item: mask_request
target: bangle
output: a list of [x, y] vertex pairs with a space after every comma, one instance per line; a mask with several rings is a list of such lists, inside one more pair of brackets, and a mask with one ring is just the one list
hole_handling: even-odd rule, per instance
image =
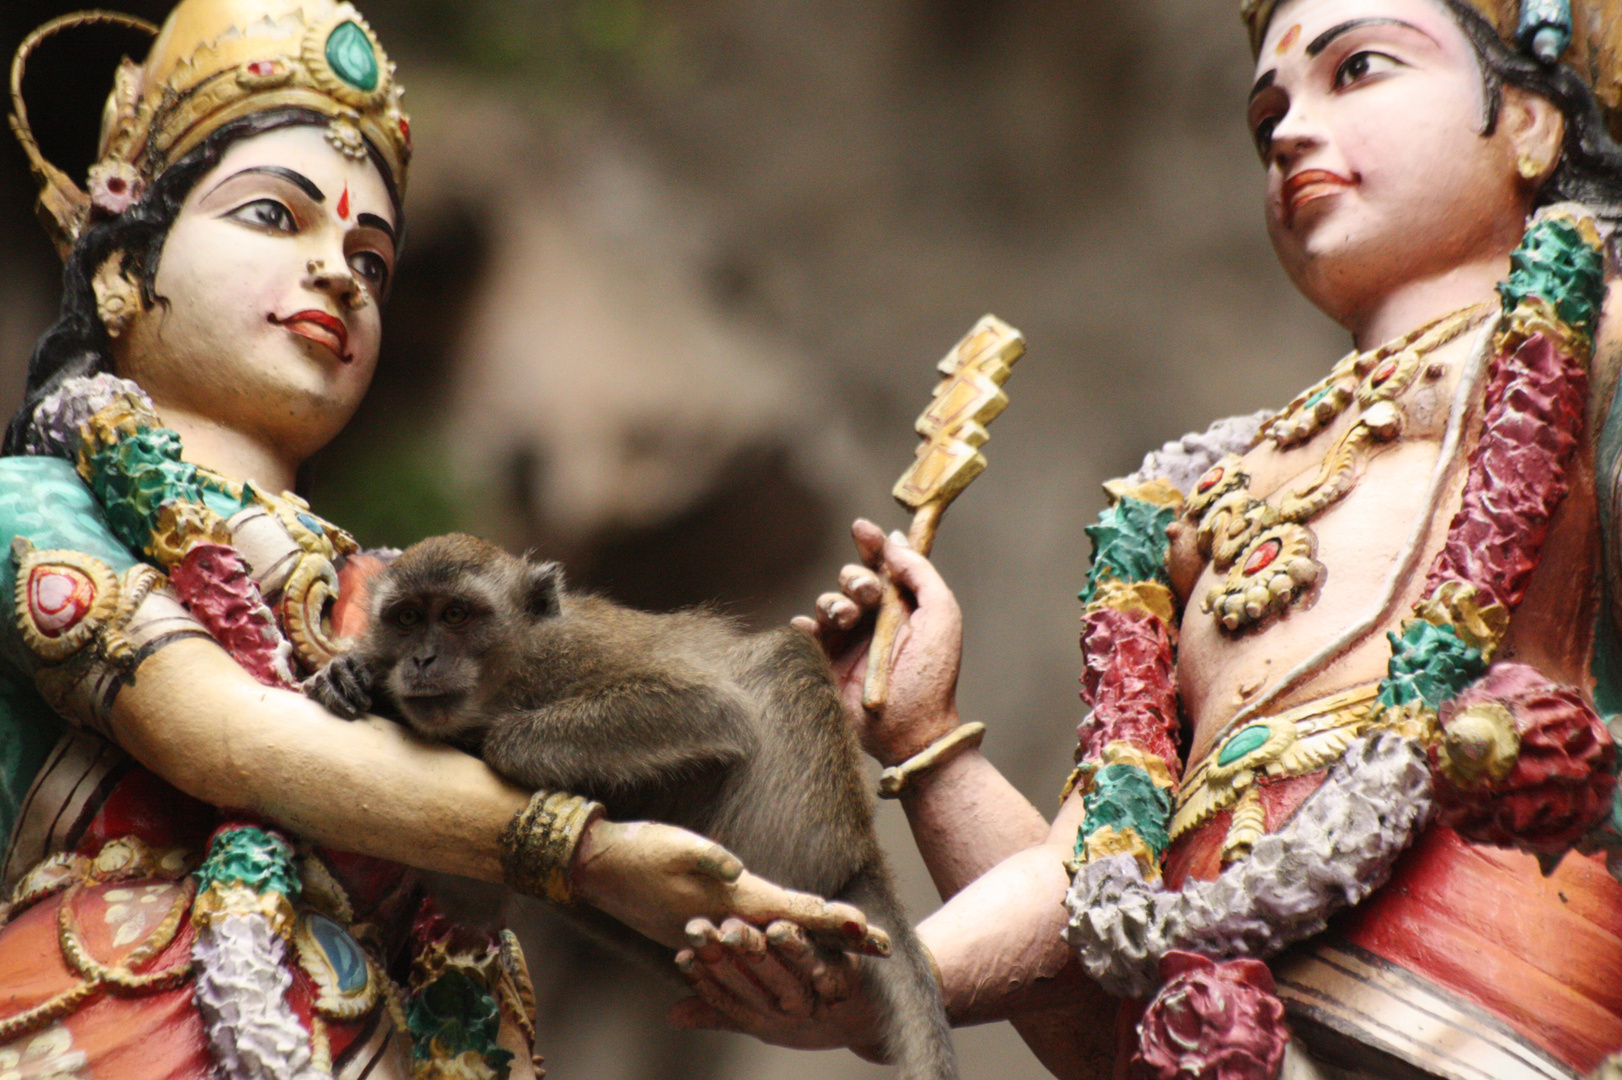
[[946, 992], [944, 976], [939, 964], [934, 954], [923, 941], [919, 938], [918, 946], [931, 971], [938, 991], [943, 1002], [946, 996]]
[[973, 722], [962, 725], [936, 740], [924, 749], [898, 765], [884, 769], [880, 777], [878, 792], [879, 798], [897, 798], [913, 778], [939, 767], [967, 749], [977, 748], [982, 742], [986, 729], [984, 723]]
[[605, 813], [601, 803], [565, 793], [536, 792], [525, 808], [515, 813], [499, 839], [502, 872], [506, 883], [516, 891], [560, 903], [568, 903], [572, 898], [571, 876], [573, 859], [586, 827]]

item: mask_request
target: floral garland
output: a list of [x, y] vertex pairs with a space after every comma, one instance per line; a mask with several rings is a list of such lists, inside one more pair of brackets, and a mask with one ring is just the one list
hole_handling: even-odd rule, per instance
[[[1493, 334], [1482, 433], [1470, 456], [1463, 500], [1410, 618], [1392, 635], [1389, 670], [1340, 762], [1283, 828], [1260, 839], [1213, 882], [1192, 882], [1173, 894], [1158, 886], [1179, 779], [1177, 700], [1174, 682], [1176, 602], [1168, 587], [1166, 528], [1184, 507], [1175, 486], [1142, 474], [1106, 487], [1113, 503], [1088, 531], [1096, 551], [1082, 598], [1083, 699], [1092, 709], [1079, 732], [1078, 766], [1065, 793], [1079, 786], [1087, 813], [1076, 842], [1077, 879], [1067, 900], [1072, 916], [1066, 933], [1090, 971], [1118, 992], [1140, 994], [1154, 988], [1162, 956], [1180, 947], [1219, 957], [1262, 957], [1321, 928], [1329, 913], [1372, 892], [1429, 812], [1428, 754], [1445, 820], [1470, 836], [1547, 852], [1567, 848], [1605, 816], [1615, 784], [1615, 748], [1581, 694], [1562, 692], [1520, 665], [1488, 666], [1537, 563], [1554, 512], [1567, 490], [1566, 469], [1580, 433], [1587, 383], [1586, 367], [1604, 288], [1600, 237], [1579, 206], [1546, 207], [1531, 223], [1499, 290], [1502, 312]], [[1268, 741], [1270, 728], [1253, 720], [1254, 708], [1231, 721], [1211, 755], [1238, 760]], [[1486, 769], [1474, 768], [1498, 744], [1510, 744]], [[1542, 751], [1518, 758], [1523, 735]], [[1280, 684], [1265, 696], [1271, 701], [1292, 687]], [[1287, 676], [1297, 685], [1312, 669]]]
[[[337, 592], [336, 560], [359, 551], [349, 535], [309, 513], [308, 505], [290, 494], [275, 498], [184, 461], [179, 433], [163, 427], [147, 395], [133, 382], [104, 374], [67, 380], [37, 406], [25, 441], [28, 452], [69, 458], [96, 498], [115, 537], [165, 572], [178, 600], [245, 669], [264, 685], [296, 689], [296, 668], [312, 672], [335, 653], [326, 617]], [[308, 1031], [288, 1001], [290, 947], [300, 954], [329, 948], [295, 907], [304, 891], [288, 840], [264, 823], [236, 821], [218, 829], [198, 875], [199, 891], [193, 911], [196, 996], [213, 1054], [227, 1080], [313, 1080], [333, 1074], [323, 1015], [348, 1020], [370, 1008], [386, 979], [369, 956], [350, 957], [365, 976], [361, 992], [320, 994]], [[448, 953], [446, 940], [418, 941], [423, 954], [489, 974], [453, 993], [429, 989], [442, 1024], [479, 1035], [450, 1045], [441, 1039], [418, 1043], [413, 1075], [505, 1079], [511, 1054], [493, 1043], [501, 1012], [497, 997], [524, 964], [486, 942]], [[340, 917], [349, 907], [335, 881], [323, 874], [329, 904]], [[395, 1020], [403, 1032], [417, 1027], [401, 1013]]]

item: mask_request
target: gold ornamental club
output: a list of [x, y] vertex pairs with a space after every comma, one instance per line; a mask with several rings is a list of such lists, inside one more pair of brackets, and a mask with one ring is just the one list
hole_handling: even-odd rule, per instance
[[[988, 465], [979, 449], [989, 440], [987, 425], [1007, 407], [1008, 399], [1002, 389], [1014, 364], [1026, 351], [1021, 333], [989, 313], [936, 365], [942, 377], [931, 402], [915, 422], [915, 429], [922, 438], [914, 461], [893, 487], [892, 494], [914, 516], [907, 537], [919, 553], [929, 555], [943, 511]], [[896, 635], [907, 610], [898, 588], [886, 578], [870, 651], [863, 697], [865, 707], [877, 710], [887, 701]]]

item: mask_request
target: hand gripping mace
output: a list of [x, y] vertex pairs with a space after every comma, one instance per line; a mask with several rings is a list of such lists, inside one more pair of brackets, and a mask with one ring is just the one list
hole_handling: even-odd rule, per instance
[[[923, 437], [914, 462], [892, 488], [892, 495], [914, 515], [908, 534], [912, 547], [928, 556], [944, 509], [986, 468], [986, 460], [979, 450], [990, 438], [985, 427], [1008, 406], [1008, 399], [1001, 388], [1011, 373], [1011, 367], [1026, 351], [1023, 335], [993, 315], [987, 314], [936, 366], [943, 377], [931, 402], [915, 423], [915, 430]], [[887, 702], [895, 639], [907, 609], [897, 586], [886, 577], [882, 602], [876, 619], [863, 695], [864, 706], [875, 710]]]

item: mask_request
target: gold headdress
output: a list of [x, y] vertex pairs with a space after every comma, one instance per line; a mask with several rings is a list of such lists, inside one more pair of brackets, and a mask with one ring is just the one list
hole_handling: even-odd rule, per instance
[[[32, 33], [18, 50], [11, 69], [12, 124], [41, 186], [40, 214], [65, 258], [93, 212], [118, 213], [171, 164], [225, 124], [269, 109], [302, 108], [328, 118], [327, 139], [340, 151], [358, 159], [366, 157], [368, 141], [375, 148], [398, 188], [404, 190], [412, 138], [393, 69], [370, 27], [347, 0], [181, 0], [161, 30], [134, 17], [89, 11], [52, 20]], [[88, 193], [43, 157], [29, 127], [20, 87], [27, 57], [46, 38], [70, 28], [109, 22], [152, 32], [156, 38], [143, 64], [123, 61], [104, 112], [97, 164], [91, 169]]]
[[[1552, 64], [1557, 58], [1575, 72], [1593, 92], [1614, 132], [1622, 125], [1622, 4], [1615, 0], [1463, 0], [1493, 26], [1507, 43]], [[1281, 0], [1241, 0], [1241, 14], [1249, 30], [1252, 52], [1258, 51], [1273, 11]]]

